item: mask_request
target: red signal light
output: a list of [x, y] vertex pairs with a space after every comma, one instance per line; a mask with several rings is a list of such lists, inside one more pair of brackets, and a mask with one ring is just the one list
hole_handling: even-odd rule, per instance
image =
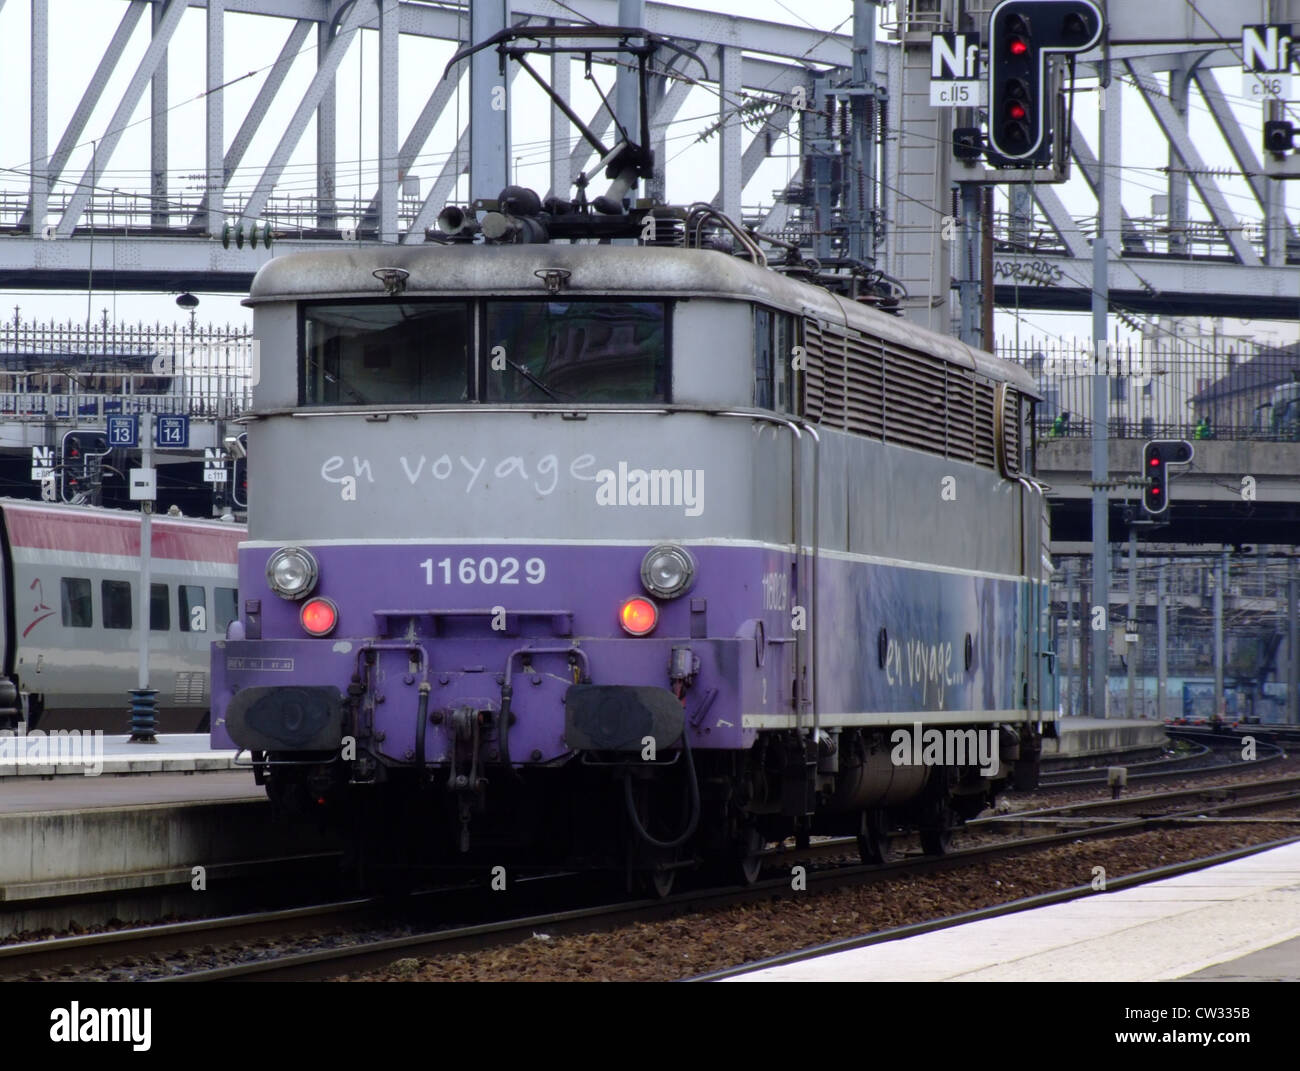
[[337, 608], [330, 599], [317, 597], [309, 600], [303, 605], [300, 614], [300, 621], [305, 631], [316, 637], [328, 635], [337, 625], [338, 613]]
[[1029, 47], [1026, 41], [1022, 38], [1017, 36], [1012, 36], [1008, 43], [1008, 49], [1011, 55], [1015, 57], [1019, 57], [1024, 55], [1029, 51]]
[[620, 622], [625, 631], [634, 636], [643, 636], [651, 632], [657, 623], [658, 612], [654, 603], [644, 597], [631, 597], [622, 604], [619, 614]]
[[1007, 109], [1008, 114], [1011, 119], [1018, 120], [1024, 120], [1027, 116], [1027, 112], [1024, 106], [1018, 102], [1012, 102]]

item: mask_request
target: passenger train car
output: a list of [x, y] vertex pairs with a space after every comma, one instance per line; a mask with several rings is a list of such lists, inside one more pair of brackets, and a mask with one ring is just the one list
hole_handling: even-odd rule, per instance
[[251, 474], [249, 541], [240, 547], [240, 617], [213, 649], [213, 743], [247, 749], [272, 799], [350, 822], [366, 862], [555, 861], [622, 868], [662, 892], [682, 867], [721, 863], [752, 881], [767, 842], [825, 832], [857, 833], [864, 857], [879, 859], [889, 826], [909, 824], [935, 853], [1013, 777], [1034, 781], [1043, 726], [1053, 721], [1044, 640], [1045, 522], [1042, 488], [1032, 479], [1034, 383], [1019, 367], [728, 252], [700, 248], [491, 242], [350, 249], [279, 256], [261, 268], [250, 291], [263, 367], [247, 426], [251, 452], [276, 462]]
[[[0, 729], [25, 722], [27, 729], [98, 729], [127, 732], [130, 725], [128, 692], [138, 684], [140, 549], [140, 516], [136, 512], [0, 499], [0, 529], [3, 678], [0, 682]], [[244, 525], [157, 516], [153, 519], [150, 601], [150, 686], [157, 689], [159, 731], [201, 732], [207, 729], [211, 638], [223, 632], [237, 610], [236, 553]]]

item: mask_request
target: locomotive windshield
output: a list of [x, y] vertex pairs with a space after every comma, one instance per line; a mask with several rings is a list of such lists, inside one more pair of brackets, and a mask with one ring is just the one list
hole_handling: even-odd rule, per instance
[[[302, 405], [432, 404], [477, 401], [492, 403], [615, 403], [668, 401], [667, 309], [662, 301], [528, 301], [466, 302], [364, 302], [307, 304], [302, 307]], [[477, 315], [482, 326], [478, 359], [472, 360], [473, 320]]]
[[384, 302], [304, 306], [303, 315], [303, 404], [356, 405], [402, 403], [450, 403], [468, 400], [470, 304], [465, 302], [427, 303]]
[[549, 401], [622, 402], [667, 401], [667, 384], [664, 304], [648, 302], [560, 302], [516, 301], [486, 303], [487, 340], [492, 354], [507, 365], [503, 371], [494, 371], [489, 359], [484, 398], [490, 402], [544, 402]]

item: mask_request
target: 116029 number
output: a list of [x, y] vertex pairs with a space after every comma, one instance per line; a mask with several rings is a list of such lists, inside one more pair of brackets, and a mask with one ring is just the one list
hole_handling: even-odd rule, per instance
[[[475, 559], [467, 557], [454, 562], [452, 558], [445, 558], [436, 562], [430, 557], [419, 564], [424, 571], [426, 585], [433, 585], [435, 581], [435, 570], [441, 570], [441, 582], [447, 586], [456, 582], [466, 585], [478, 583], [487, 584], [516, 585], [521, 582], [519, 558], [511, 557], [498, 558], [488, 557]], [[523, 581], [529, 584], [540, 584], [545, 580], [546, 570], [544, 561], [536, 556], [523, 561]]]

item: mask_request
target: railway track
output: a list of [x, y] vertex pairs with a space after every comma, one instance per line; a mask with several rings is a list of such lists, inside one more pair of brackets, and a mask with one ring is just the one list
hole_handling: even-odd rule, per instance
[[[1042, 790], [1069, 787], [1078, 787], [1108, 783], [1110, 769], [1117, 766], [1125, 768], [1128, 781], [1180, 777], [1198, 777], [1263, 765], [1285, 758], [1286, 752], [1280, 742], [1258, 738], [1256, 745], [1258, 753], [1254, 759], [1236, 759], [1199, 766], [1189, 765], [1215, 754], [1216, 748], [1200, 740], [1192, 741], [1199, 750], [1191, 755], [1130, 762], [1119, 756], [1105, 765], [1046, 771], [1040, 775], [1039, 786]], [[1239, 738], [1224, 737], [1218, 740], [1220, 752], [1239, 754]]]
[[[1095, 801], [976, 819], [963, 828], [998, 836], [1015, 826], [1020, 836], [959, 849], [939, 857], [911, 855], [880, 865], [843, 864], [832, 860], [856, 852], [855, 837], [829, 838], [806, 847], [768, 851], [762, 879], [752, 886], [690, 890], [656, 901], [613, 897], [560, 912], [541, 910], [395, 936], [331, 938], [334, 946], [282, 953], [273, 946], [292, 934], [313, 935], [336, 928], [375, 926], [395, 905], [390, 899], [356, 898], [303, 907], [0, 946], [0, 977], [23, 978], [38, 972], [68, 977], [93, 966], [192, 958], [196, 949], [212, 953], [239, 943], [262, 943], [244, 962], [201, 969], [177, 968], [152, 980], [187, 981], [316, 979], [382, 966], [402, 957], [471, 951], [533, 937], [605, 929], [710, 908], [792, 895], [792, 868], [802, 865], [808, 891], [891, 880], [903, 874], [934, 873], [1089, 839], [1143, 832], [1173, 823], [1195, 822], [1300, 800], [1300, 775], [1255, 782]], [[460, 917], [489, 910], [493, 894], [478, 885], [427, 891], [401, 901], [401, 912]], [[580, 896], [581, 875], [555, 874], [520, 879], [510, 900], [499, 906], [526, 907], [529, 899], [541, 904]]]

